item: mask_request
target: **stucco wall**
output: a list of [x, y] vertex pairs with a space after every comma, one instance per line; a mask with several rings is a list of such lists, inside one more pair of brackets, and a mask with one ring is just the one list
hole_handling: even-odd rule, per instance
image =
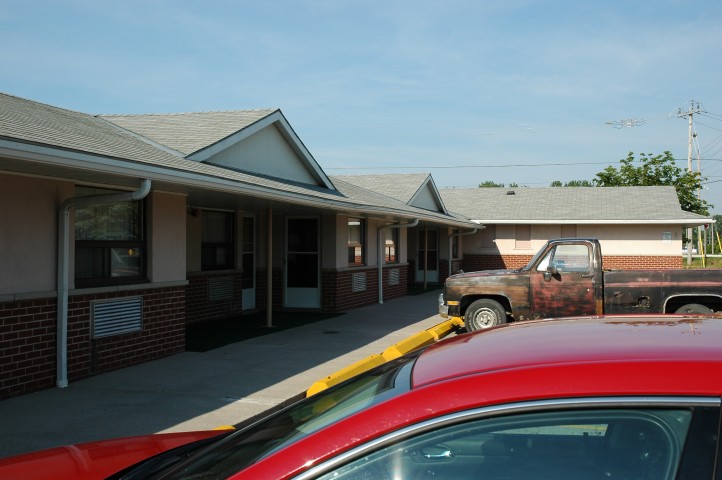
[[72, 183], [12, 175], [0, 174], [0, 295], [33, 292], [51, 291], [56, 289], [57, 215], [58, 206], [64, 199], [73, 195], [74, 188]]
[[160, 282], [186, 280], [186, 201], [184, 195], [170, 194], [159, 192], [151, 192], [148, 204], [148, 210], [150, 222], [148, 244], [149, 257], [148, 274], [150, 282]]
[[[576, 237], [584, 237], [599, 238], [604, 255], [663, 256], [681, 255], [682, 243], [681, 239], [682, 227], [673, 225], [576, 225]], [[480, 232], [463, 238], [462, 249], [465, 254], [499, 255], [526, 255], [533, 254], [541, 248], [548, 239], [561, 237], [570, 230], [560, 225], [531, 225], [531, 248], [517, 248], [515, 238], [516, 232], [515, 225], [495, 225], [495, 239], [492, 245], [483, 241], [482, 236], [486, 233]]]

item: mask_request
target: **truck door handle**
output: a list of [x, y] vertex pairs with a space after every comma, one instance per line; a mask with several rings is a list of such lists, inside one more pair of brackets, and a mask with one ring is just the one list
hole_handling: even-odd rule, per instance
[[580, 277], [583, 278], [592, 278], [596, 275], [593, 273], [589, 274], [580, 274]]

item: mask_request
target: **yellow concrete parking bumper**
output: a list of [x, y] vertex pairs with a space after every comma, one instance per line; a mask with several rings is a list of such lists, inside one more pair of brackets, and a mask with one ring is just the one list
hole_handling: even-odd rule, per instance
[[452, 318], [426, 330], [417, 333], [389, 347], [380, 354], [375, 354], [344, 368], [313, 384], [306, 392], [306, 396], [308, 397], [355, 376], [422, 347], [432, 344], [460, 328], [464, 326], [463, 320], [457, 317]]

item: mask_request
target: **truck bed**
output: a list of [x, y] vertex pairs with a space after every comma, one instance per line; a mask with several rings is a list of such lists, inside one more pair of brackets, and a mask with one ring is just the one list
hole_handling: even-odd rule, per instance
[[[715, 312], [722, 309], [722, 301], [718, 299], [722, 294], [722, 269], [668, 269], [666, 270], [611, 270], [603, 272], [605, 313], [650, 313], [654, 312], [673, 313], [681, 306], [691, 303], [703, 303], [716, 302]], [[717, 298], [713, 301], [708, 297]]]

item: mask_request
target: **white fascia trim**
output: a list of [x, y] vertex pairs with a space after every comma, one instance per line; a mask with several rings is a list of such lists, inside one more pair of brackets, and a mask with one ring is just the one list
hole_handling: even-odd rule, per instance
[[469, 222], [439, 218], [438, 216], [371, 205], [364, 205], [328, 199], [316, 198], [293, 192], [285, 192], [238, 181], [229, 180], [162, 167], [82, 153], [62, 150], [36, 145], [0, 140], [0, 156], [17, 159], [25, 159], [40, 163], [55, 165], [134, 178], [142, 177], [157, 181], [231, 194], [254, 196], [260, 199], [278, 201], [322, 209], [340, 211], [348, 211], [376, 215], [388, 215], [405, 219], [420, 218], [424, 221], [462, 228], [469, 228]]
[[252, 124], [216, 143], [194, 153], [185, 158], [189, 160], [202, 162], [225, 150], [265, 128], [277, 123], [282, 136], [288, 140], [292, 148], [299, 156], [320, 182], [327, 188], [337, 190], [328, 177], [323, 171], [287, 121], [280, 110], [276, 110], [270, 114], [258, 120]]

